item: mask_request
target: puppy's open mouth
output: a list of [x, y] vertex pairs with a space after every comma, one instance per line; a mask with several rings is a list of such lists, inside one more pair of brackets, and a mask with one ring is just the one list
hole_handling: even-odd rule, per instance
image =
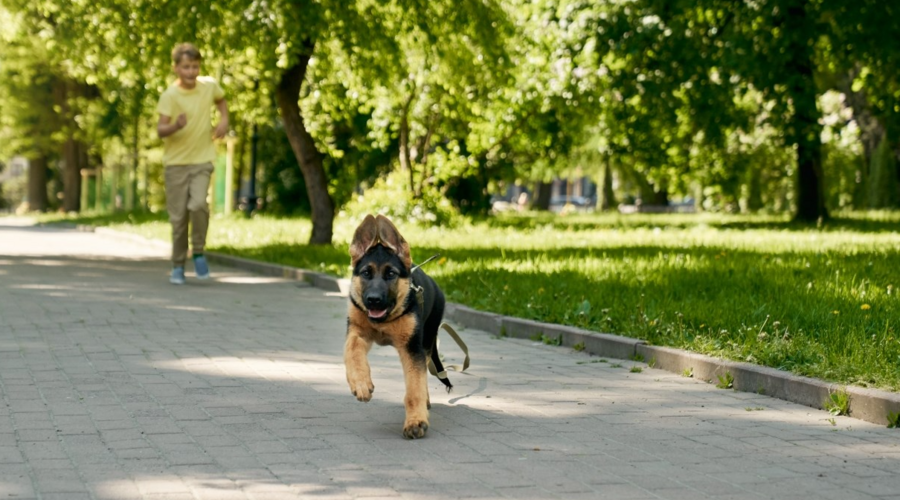
[[368, 315], [370, 319], [383, 319], [387, 314], [387, 309], [381, 310], [369, 309], [368, 311]]

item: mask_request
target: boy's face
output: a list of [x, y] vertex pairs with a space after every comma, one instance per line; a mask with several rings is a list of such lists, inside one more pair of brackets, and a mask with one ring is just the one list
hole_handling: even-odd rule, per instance
[[180, 86], [189, 89], [196, 87], [196, 80], [200, 72], [200, 60], [194, 60], [183, 55], [179, 62], [175, 64], [173, 70], [178, 77], [180, 82]]

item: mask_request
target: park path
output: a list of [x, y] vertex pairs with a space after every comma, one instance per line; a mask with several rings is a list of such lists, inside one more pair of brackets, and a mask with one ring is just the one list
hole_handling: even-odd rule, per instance
[[[101, 234], [18, 225], [17, 219], [0, 219], [0, 500], [7, 499], [194, 499], [497, 499], [842, 499], [900, 498], [900, 431], [758, 395], [728, 391], [629, 361], [601, 360], [567, 349], [461, 330], [474, 360], [467, 374], [450, 374], [457, 388], [447, 395], [431, 377], [431, 429], [424, 440], [408, 441], [401, 438], [403, 384], [399, 362], [392, 348], [374, 348], [370, 357], [376, 389], [372, 403], [360, 404], [348, 393], [342, 361], [346, 300], [304, 284], [217, 267], [212, 280], [178, 287], [168, 284], [165, 249]], [[460, 362], [452, 342], [444, 339], [449, 363]]]

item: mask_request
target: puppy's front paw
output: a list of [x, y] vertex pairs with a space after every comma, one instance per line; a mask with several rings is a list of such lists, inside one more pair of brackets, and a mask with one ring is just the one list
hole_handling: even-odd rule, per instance
[[416, 439], [424, 437], [429, 426], [428, 421], [423, 419], [408, 419], [404, 425], [403, 434], [406, 439]]
[[370, 379], [366, 380], [362, 380], [353, 382], [350, 382], [350, 389], [353, 395], [361, 402], [367, 402], [371, 400], [374, 389], [374, 385]]

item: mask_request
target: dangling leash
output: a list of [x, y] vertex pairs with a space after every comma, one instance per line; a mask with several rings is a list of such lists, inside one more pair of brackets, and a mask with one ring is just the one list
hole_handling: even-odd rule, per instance
[[[447, 375], [447, 369], [451, 369], [458, 372], [463, 372], [469, 367], [470, 359], [467, 346], [455, 330], [446, 322], [442, 322], [438, 329], [444, 329], [454, 340], [466, 356], [462, 365], [446, 365], [442, 371], [438, 372], [430, 356], [427, 357], [427, 364], [430, 373], [440, 379], [447, 387], [448, 393], [452, 386], [449, 382]], [[434, 259], [440, 256], [440, 254], [436, 254], [410, 269], [410, 276], [411, 288], [415, 291], [421, 314], [424, 318], [424, 287], [415, 285], [412, 279], [412, 273]], [[435, 337], [435, 347], [436, 351], [438, 347], [438, 339]], [[438, 350], [438, 357], [440, 355]]]
[[[410, 276], [417, 269], [422, 267], [429, 262], [440, 256], [440, 254], [439, 253], [430, 257], [420, 264], [413, 266], [410, 271]], [[413, 288], [417, 288], [417, 292], [420, 287], [415, 287]]]
[[[462, 366], [458, 365], [447, 365], [443, 371], [439, 372], [436, 369], [431, 358], [428, 358], [428, 368], [430, 373], [442, 380], [447, 380], [447, 369], [451, 369], [458, 372], [463, 372], [469, 367], [470, 359], [467, 347], [458, 334], [449, 324], [442, 322], [439, 328], [444, 329], [455, 341], [460, 348], [465, 353], [465, 358]], [[436, 340], [435, 348], [437, 348], [438, 341]]]

